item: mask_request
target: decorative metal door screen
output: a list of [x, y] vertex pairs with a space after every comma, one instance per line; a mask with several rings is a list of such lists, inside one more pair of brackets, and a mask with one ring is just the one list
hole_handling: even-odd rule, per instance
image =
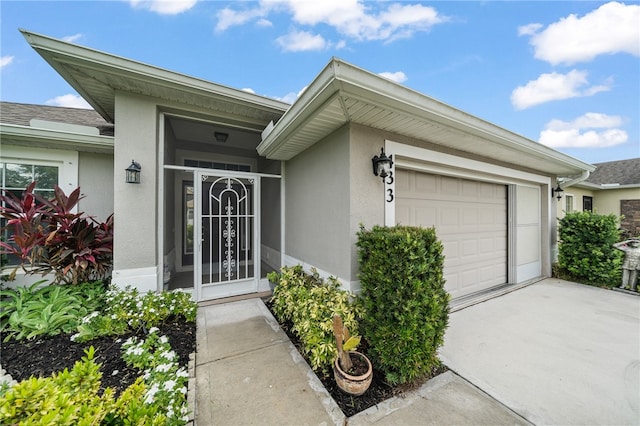
[[257, 181], [251, 178], [224, 176], [213, 176], [201, 173], [200, 215], [199, 228], [201, 236], [199, 251], [201, 260], [199, 264], [200, 290], [202, 298], [219, 297], [251, 291], [257, 281], [259, 263], [254, 258], [256, 254], [255, 243], [257, 230], [256, 226], [255, 201]]

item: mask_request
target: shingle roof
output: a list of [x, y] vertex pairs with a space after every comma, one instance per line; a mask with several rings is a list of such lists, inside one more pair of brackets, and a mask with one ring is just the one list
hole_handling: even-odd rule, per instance
[[114, 126], [103, 119], [96, 111], [89, 109], [72, 108], [7, 102], [0, 102], [0, 123], [29, 126], [31, 119], [35, 119], [79, 125], [94, 127], [99, 129], [100, 135], [109, 136], [114, 136]]
[[594, 164], [597, 168], [589, 177], [586, 182], [600, 185], [605, 184], [634, 185], [640, 184], [640, 158], [636, 158], [632, 159], [622, 160]]

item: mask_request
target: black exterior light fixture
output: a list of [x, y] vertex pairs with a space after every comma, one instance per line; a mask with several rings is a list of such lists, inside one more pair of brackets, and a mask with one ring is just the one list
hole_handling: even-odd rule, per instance
[[131, 163], [125, 170], [126, 172], [126, 183], [130, 183], [139, 184], [140, 182], [141, 165], [133, 159]]
[[556, 197], [559, 202], [561, 200], [564, 191], [563, 190], [560, 186], [560, 184], [558, 183], [556, 188], [551, 190], [551, 195]]
[[392, 156], [386, 156], [383, 148], [381, 148], [381, 152], [379, 156], [375, 155], [372, 159], [373, 171], [374, 176], [380, 176], [384, 183], [384, 180], [389, 174], [393, 163]]

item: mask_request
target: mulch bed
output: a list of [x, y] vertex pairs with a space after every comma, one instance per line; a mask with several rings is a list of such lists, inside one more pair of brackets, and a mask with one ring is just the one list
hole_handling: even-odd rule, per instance
[[[332, 374], [326, 375], [319, 374], [315, 372], [320, 381], [347, 418], [356, 414], [380, 403], [394, 396], [403, 397], [405, 393], [418, 388], [428, 380], [447, 371], [447, 367], [443, 365], [433, 369], [430, 373], [421, 379], [409, 384], [394, 387], [384, 380], [384, 373], [374, 367], [372, 382], [368, 390], [362, 396], [356, 396], [350, 395], [344, 392], [338, 387]], [[279, 325], [287, 335], [300, 354], [304, 357], [299, 338], [291, 332], [292, 323], [280, 323]], [[357, 351], [367, 354], [367, 342], [363, 337]], [[265, 302], [266, 306], [271, 309], [269, 302]]]
[[[105, 337], [82, 343], [77, 343], [70, 340], [70, 335], [66, 334], [50, 337], [40, 337], [29, 340], [3, 342], [6, 335], [1, 335], [0, 365], [18, 382], [32, 377], [47, 377], [66, 368], [71, 369], [76, 361], [80, 360], [85, 354], [85, 350], [91, 346], [95, 348], [94, 362], [101, 364], [100, 370], [103, 375], [101, 381], [101, 390], [109, 387], [115, 390], [116, 397], [136, 380], [142, 373], [136, 369], [128, 367], [122, 359], [122, 344], [131, 336], [136, 336], [142, 339], [147, 335], [144, 331], [119, 336]], [[417, 388], [429, 379], [447, 371], [445, 365], [435, 369], [421, 380], [408, 385], [393, 387], [384, 380], [384, 374], [374, 367], [372, 383], [368, 390], [361, 396], [348, 395], [339, 389], [332, 375], [318, 375], [319, 379], [347, 418], [395, 396], [401, 397], [407, 392]], [[196, 325], [182, 320], [171, 320], [158, 327], [159, 333], [168, 337], [172, 348], [177, 353], [181, 367], [187, 368], [190, 354], [196, 351]], [[290, 324], [279, 324], [301, 354], [300, 340], [290, 332]], [[366, 354], [367, 344], [364, 338], [358, 350]]]
[[[136, 380], [142, 373], [135, 368], [128, 367], [122, 359], [122, 345], [129, 337], [134, 336], [144, 339], [146, 335], [144, 331], [117, 336], [99, 338], [85, 343], [77, 343], [70, 340], [71, 335], [65, 334], [47, 337], [39, 337], [28, 340], [11, 340], [4, 343], [5, 334], [0, 335], [2, 337], [0, 363], [13, 379], [19, 382], [32, 376], [39, 377], [49, 377], [52, 373], [72, 368], [75, 362], [80, 360], [85, 355], [84, 351], [91, 346], [95, 348], [94, 362], [101, 364], [100, 371], [102, 372], [101, 391], [108, 387], [114, 389], [116, 397]], [[178, 356], [180, 366], [187, 368], [190, 354], [194, 352], [196, 347], [196, 324], [175, 319], [158, 326], [160, 334], [167, 336], [172, 348]]]

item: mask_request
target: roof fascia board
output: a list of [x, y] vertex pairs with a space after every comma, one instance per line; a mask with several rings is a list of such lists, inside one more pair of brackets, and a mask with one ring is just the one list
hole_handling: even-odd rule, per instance
[[631, 189], [640, 188], [640, 183], [636, 184], [632, 184], [620, 185], [614, 186], [610, 184], [596, 184], [589, 182], [582, 182], [573, 186], [580, 187], [595, 190], [604, 190], [608, 191], [608, 190]]
[[[344, 95], [351, 96], [370, 103], [383, 106], [392, 111], [400, 111], [418, 119], [428, 119], [445, 127], [474, 135], [528, 155], [532, 155], [582, 171], [594, 171], [596, 166], [588, 164], [457, 109], [430, 97], [336, 58], [332, 58], [329, 63], [310, 85], [305, 92], [284, 115], [267, 137], [257, 148], [260, 155], [274, 156], [281, 146], [285, 144], [288, 135], [308, 121], [315, 109], [321, 107], [325, 100], [335, 96]], [[349, 121], [350, 117], [346, 116], [345, 121]]]
[[12, 141], [23, 143], [45, 142], [56, 147], [72, 148], [82, 151], [89, 151], [114, 152], [114, 138], [110, 136], [80, 134], [69, 132], [35, 128], [27, 126], [14, 125], [8, 124], [0, 124], [0, 138], [3, 142]]
[[498, 126], [409, 88], [340, 60], [336, 60], [340, 71], [335, 77], [342, 79], [341, 89], [346, 93], [359, 96], [363, 100], [385, 105], [390, 109], [403, 111], [417, 118], [427, 118], [435, 122], [462, 132], [474, 135], [522, 152], [544, 157], [588, 171], [593, 171], [596, 167], [557, 151]]
[[65, 72], [57, 62], [80, 63], [86, 65], [91, 64], [94, 69], [130, 77], [135, 76], [150, 83], [209, 96], [215, 95], [237, 104], [248, 104], [256, 107], [269, 109], [276, 113], [282, 113], [288, 109], [290, 105], [284, 102], [250, 93], [189, 76], [103, 52], [93, 49], [66, 42], [25, 30], [20, 29], [27, 42], [57, 71], [77, 90], [83, 95], [88, 95], [83, 90], [80, 84], [74, 80], [72, 76]]
[[[318, 75], [301, 95], [285, 113], [275, 125], [271, 131], [263, 141], [258, 145], [257, 150], [258, 154], [270, 158], [277, 152], [280, 147], [286, 143], [288, 136], [292, 134], [295, 130], [301, 128], [309, 119], [317, 114], [320, 108], [329, 101], [334, 99], [339, 89], [337, 80], [335, 78], [334, 59], [332, 59]], [[345, 111], [345, 120], [347, 119]]]

